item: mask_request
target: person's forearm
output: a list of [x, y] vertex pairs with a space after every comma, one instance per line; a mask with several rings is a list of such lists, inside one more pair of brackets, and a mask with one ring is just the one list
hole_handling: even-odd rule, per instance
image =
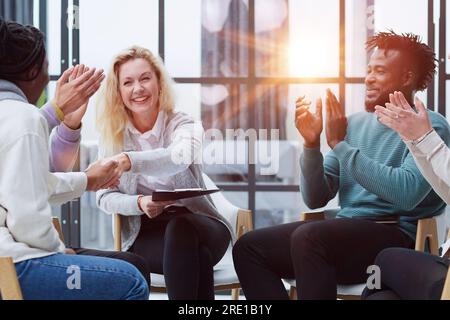
[[301, 157], [300, 163], [301, 171], [301, 187], [300, 187], [303, 198], [306, 204], [309, 208], [314, 209], [325, 207], [329, 201], [335, 197], [339, 187], [338, 180], [339, 182], [338, 169], [337, 167], [330, 171], [328, 175], [325, 174], [324, 164], [324, 160], [319, 148], [308, 149], [310, 148], [304, 148], [304, 151]]
[[439, 196], [448, 204], [450, 204], [450, 150], [435, 131], [427, 136], [423, 141], [416, 145], [410, 142], [407, 143], [408, 147], [412, 154], [421, 172]]
[[81, 136], [81, 130], [73, 130], [67, 127], [62, 123], [56, 128], [55, 132], [51, 136], [50, 168], [52, 172], [69, 172], [73, 170], [73, 167], [77, 159], [80, 148]]
[[86, 190], [88, 181], [85, 173], [53, 173], [55, 174], [50, 174], [48, 179], [52, 193], [50, 194], [49, 201], [52, 205], [61, 205], [68, 202], [81, 197]]
[[40, 110], [41, 114], [43, 115], [46, 120], [48, 125], [49, 131], [50, 132], [61, 123], [51, 102], [47, 102]]
[[177, 130], [175, 134], [174, 141], [168, 148], [162, 148], [148, 151], [134, 152], [128, 152], [125, 154], [129, 157], [131, 164], [131, 172], [136, 173], [144, 173], [156, 177], [168, 177], [173, 176], [189, 168], [200, 156], [203, 146], [203, 128], [199, 129], [191, 128], [187, 130], [182, 128], [181, 130]]
[[101, 190], [97, 192], [96, 197], [97, 202], [97, 206], [105, 212], [109, 214], [114, 214], [119, 213], [125, 216], [138, 216], [143, 215], [143, 212], [139, 209], [138, 202], [139, 195], [129, 195], [121, 193], [118, 189], [113, 190], [109, 189], [110, 190]]
[[46, 120], [48, 125], [49, 131], [51, 133], [56, 126], [56, 132], [51, 135], [50, 152], [50, 167], [52, 172], [68, 172], [72, 170], [77, 158], [81, 139], [81, 129], [75, 130], [70, 129], [64, 124], [59, 121], [54, 108], [50, 101], [39, 110]]

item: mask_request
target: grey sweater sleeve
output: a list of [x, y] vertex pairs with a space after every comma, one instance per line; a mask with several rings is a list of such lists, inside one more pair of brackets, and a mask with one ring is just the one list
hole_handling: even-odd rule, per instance
[[325, 161], [319, 148], [309, 149], [310, 148], [305, 148], [300, 160], [301, 173], [300, 182], [300, 189], [305, 203], [309, 208], [314, 209], [325, 207], [329, 201], [335, 197], [339, 189], [339, 162], [332, 152], [326, 156]]
[[138, 195], [130, 195], [122, 193], [117, 189], [110, 189], [108, 190], [101, 190], [96, 193], [96, 198], [97, 206], [103, 211], [108, 214], [120, 214], [126, 216], [139, 216], [144, 214], [140, 211], [138, 207]]

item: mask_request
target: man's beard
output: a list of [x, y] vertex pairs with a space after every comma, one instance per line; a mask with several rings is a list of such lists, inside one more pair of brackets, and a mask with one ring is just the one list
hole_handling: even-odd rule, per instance
[[373, 102], [368, 102], [366, 99], [365, 104], [365, 110], [370, 113], [374, 113], [375, 112], [375, 108], [376, 106], [380, 106], [385, 107], [386, 103], [388, 103], [390, 102], [389, 98], [389, 94], [384, 94], [380, 96]]

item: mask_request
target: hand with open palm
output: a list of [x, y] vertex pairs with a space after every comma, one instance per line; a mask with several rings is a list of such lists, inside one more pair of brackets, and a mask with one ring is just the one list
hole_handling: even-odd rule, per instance
[[320, 147], [320, 137], [323, 130], [323, 116], [322, 114], [323, 104], [321, 99], [317, 99], [316, 106], [316, 110], [315, 114], [310, 112], [311, 102], [307, 101], [304, 96], [298, 99], [296, 103], [296, 116], [295, 121], [297, 129], [304, 139], [304, 146], [308, 148], [313, 148]]

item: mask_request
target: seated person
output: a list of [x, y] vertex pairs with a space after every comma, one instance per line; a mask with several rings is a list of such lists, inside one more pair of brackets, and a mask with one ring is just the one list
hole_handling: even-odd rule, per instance
[[[98, 72], [83, 65], [79, 65], [66, 71], [59, 80], [56, 87], [55, 98], [41, 109], [41, 113], [47, 121], [50, 132], [55, 131], [51, 136], [50, 165], [52, 171], [63, 172], [71, 172], [77, 159], [80, 148], [82, 120], [87, 110], [89, 99], [93, 94], [97, 92], [104, 78], [102, 70]], [[138, 255], [127, 252], [107, 251], [82, 248], [72, 248], [72, 254], [105, 257], [118, 259], [126, 261], [132, 264], [139, 270], [146, 280], [150, 287], [150, 271], [145, 260]], [[76, 110], [71, 112], [74, 106], [79, 106]]]
[[[116, 186], [121, 175], [116, 161], [97, 162], [83, 173], [50, 174], [49, 170], [48, 145], [49, 134], [47, 121], [34, 106], [49, 81], [47, 60], [43, 33], [33, 27], [0, 20], [0, 112], [0, 147], [2, 154], [0, 162], [0, 255], [13, 258], [24, 298], [32, 300], [51, 300], [148, 299], [148, 287], [145, 280], [136, 268], [128, 263], [118, 260], [94, 257], [73, 255], [71, 250], [66, 249], [52, 223], [50, 203], [62, 204], [80, 196], [86, 190], [92, 191]], [[67, 282], [70, 275], [66, 272], [75, 265], [80, 269], [81, 286], [75, 289], [69, 288]]]
[[213, 267], [221, 260], [229, 245], [233, 229], [214, 207], [210, 197], [201, 197], [174, 202], [152, 202], [152, 192], [159, 189], [205, 188], [201, 168], [197, 161], [201, 153], [204, 132], [203, 127], [187, 115], [176, 112], [172, 92], [172, 82], [161, 63], [149, 50], [139, 47], [133, 47], [116, 56], [113, 62], [100, 98], [97, 122], [101, 135], [100, 158], [114, 156], [119, 161], [121, 169], [125, 172], [117, 189], [102, 190], [97, 193], [98, 206], [110, 214], [120, 213], [122, 217], [122, 237], [124, 250], [137, 254], [145, 258], [152, 272], [164, 274], [169, 298], [173, 300], [214, 300]]
[[[332, 150], [324, 159], [320, 151], [320, 137], [323, 130], [322, 101], [318, 99], [315, 115], [309, 109], [310, 103], [301, 97], [297, 102], [296, 125], [304, 140], [304, 152], [301, 158], [301, 191], [306, 204], [311, 208], [322, 208], [339, 193], [341, 209], [336, 219], [321, 221], [292, 223], [254, 231], [243, 236], [234, 247], [234, 262], [244, 293], [248, 299], [289, 299], [281, 278], [296, 279], [298, 299], [337, 299], [337, 284], [351, 284], [364, 283], [367, 279], [366, 269], [372, 265], [378, 252], [390, 247], [414, 248], [417, 219], [438, 215], [444, 210], [445, 204], [431, 188], [417, 167], [407, 147], [396, 133], [379, 122], [374, 112], [376, 106], [389, 102], [389, 93], [401, 90], [410, 102], [417, 91], [425, 90], [436, 69], [434, 52], [414, 35], [399, 35], [391, 32], [378, 34], [368, 41], [368, 49], [375, 49], [370, 59], [366, 79], [366, 111], [346, 118], [344, 108], [330, 91], [327, 92], [325, 129], [327, 141]], [[431, 124], [447, 145], [450, 141], [450, 129], [445, 119], [436, 113], [430, 112]], [[383, 219], [388, 215], [398, 216], [398, 225], [375, 223], [373, 219]]]
[[[414, 110], [401, 92], [395, 92], [386, 107], [378, 106], [376, 108], [380, 122], [397, 132], [405, 143], [416, 161], [417, 166], [436, 192], [450, 205], [450, 150], [434, 129], [430, 120], [429, 112], [421, 101], [416, 97]], [[363, 297], [369, 300], [402, 299], [413, 300], [440, 300], [450, 264], [450, 260], [420, 252], [398, 248], [385, 249], [378, 255], [374, 264], [380, 267], [382, 288], [378, 290], [370, 290], [366, 288]]]

